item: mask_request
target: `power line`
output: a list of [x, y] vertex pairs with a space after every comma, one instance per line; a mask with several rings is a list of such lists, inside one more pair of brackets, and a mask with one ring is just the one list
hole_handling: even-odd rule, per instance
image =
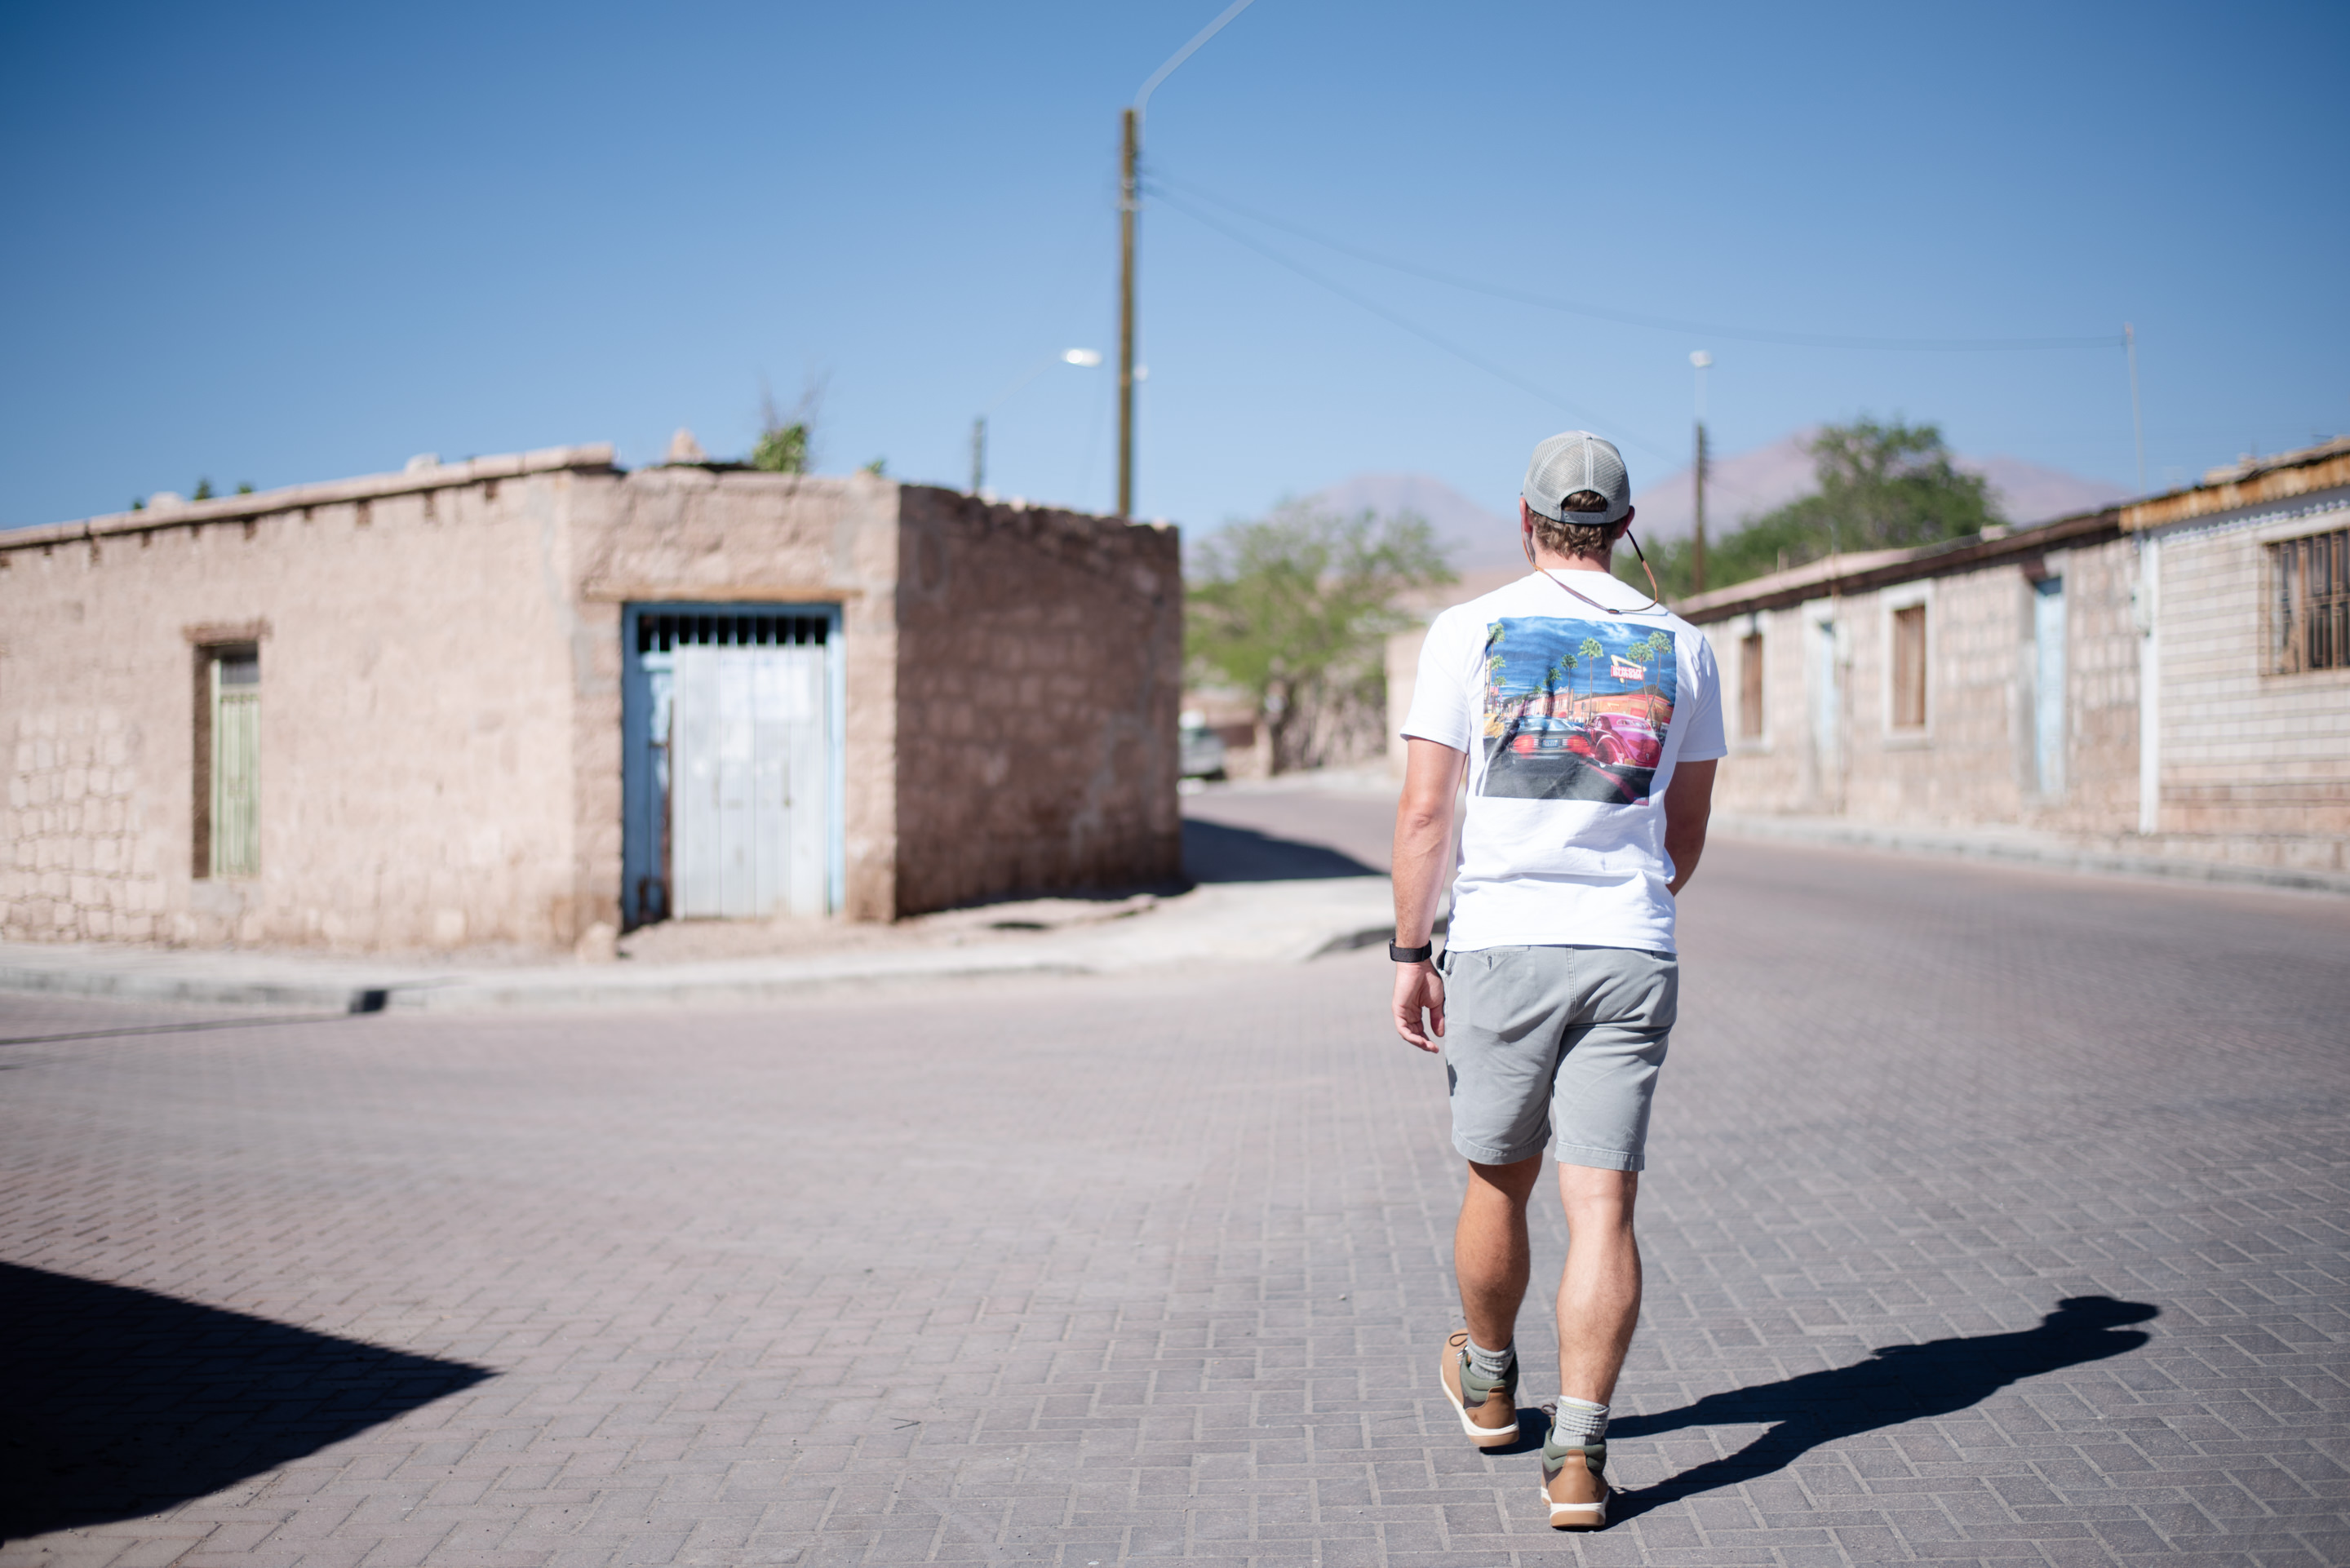
[[1170, 186], [1243, 217], [1368, 263], [1468, 291], [1572, 315], [1641, 327], [1787, 346], [1867, 350], [1926, 352], [1994, 352], [2125, 347], [2125, 337], [2116, 334], [2015, 338], [1899, 338], [1782, 332], [1683, 320], [1591, 306], [1482, 282], [1373, 252], [1237, 204], [1190, 182], [1154, 172], [1154, 194], [1174, 205]]
[[1162, 189], [1154, 192], [1161, 202], [1314, 284], [1503, 381], [1593, 426], [1610, 426], [1632, 443], [1669, 462], [1679, 461], [1679, 455], [1627, 431], [1621, 426], [1558, 396], [1554, 390], [1529, 381], [1279, 253]]

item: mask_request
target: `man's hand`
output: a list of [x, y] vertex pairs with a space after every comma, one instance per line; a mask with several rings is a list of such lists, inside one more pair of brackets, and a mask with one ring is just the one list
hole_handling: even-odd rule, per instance
[[[1404, 1041], [1426, 1052], [1438, 1053], [1441, 1047], [1430, 1040], [1430, 1034], [1440, 1040], [1444, 1033], [1444, 981], [1431, 962], [1396, 964], [1393, 1014], [1398, 1033]], [[1423, 1008], [1427, 1015], [1427, 1027], [1423, 1028]]]
[[[1453, 807], [1466, 760], [1465, 753], [1420, 737], [1409, 737], [1406, 775], [1399, 802], [1393, 862], [1397, 945], [1409, 950], [1429, 944], [1444, 883], [1451, 874]], [[1397, 964], [1392, 1016], [1401, 1038], [1418, 1048], [1433, 1053], [1440, 1049], [1423, 1031], [1423, 1009], [1431, 1020], [1433, 1036], [1443, 1035], [1444, 983], [1431, 963]]]

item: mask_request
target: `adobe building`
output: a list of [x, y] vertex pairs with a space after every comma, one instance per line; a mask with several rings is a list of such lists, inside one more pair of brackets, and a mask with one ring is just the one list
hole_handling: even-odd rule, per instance
[[1722, 672], [1731, 754], [1719, 773], [1716, 809], [1742, 815], [1814, 815], [1901, 827], [2020, 826], [2120, 854], [2350, 874], [2350, 439], [2210, 472], [2200, 484], [2031, 528], [1916, 549], [1838, 556], [1694, 597], [1675, 607], [1707, 632]]
[[1180, 875], [1175, 755], [1183, 609], [1176, 530], [882, 480], [768, 474], [698, 462], [622, 472], [605, 445], [473, 460], [0, 534], [0, 733], [10, 748], [0, 818], [0, 938], [306, 945], [358, 951], [490, 944], [608, 951], [613, 932], [671, 916], [894, 918], [999, 896], [1163, 884]]
[[[2214, 471], [2184, 490], [2031, 527], [1913, 549], [1840, 556], [1691, 597], [1673, 607], [1708, 636], [1721, 670], [1730, 753], [1718, 774], [1715, 811], [1748, 819], [1804, 818], [1903, 829], [2036, 829], [2099, 854], [2309, 873], [2323, 886], [2350, 874], [2350, 437]], [[1400, 731], [1425, 629], [1399, 634], [1388, 645], [1390, 732]], [[1496, 585], [1462, 584], [1456, 599]]]

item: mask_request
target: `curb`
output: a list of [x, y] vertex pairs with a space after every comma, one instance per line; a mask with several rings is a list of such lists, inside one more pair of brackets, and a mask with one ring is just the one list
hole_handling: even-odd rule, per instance
[[341, 1013], [368, 1013], [385, 1011], [397, 992], [409, 988], [401, 983], [354, 984], [329, 981], [258, 981], [64, 966], [47, 969], [13, 961], [0, 964], [0, 992], [27, 994], [64, 995], [152, 1002], [182, 1002], [279, 1007]]
[[[78, 948], [49, 959], [30, 943], [0, 952], [0, 993], [66, 995], [130, 1002], [218, 1004], [346, 1014], [763, 1005], [827, 990], [881, 987], [941, 980], [1112, 974], [1190, 961], [1210, 955], [1202, 941], [1218, 921], [1174, 941], [1068, 940], [1036, 947], [1005, 944], [894, 952], [867, 952], [799, 961], [766, 959], [668, 964], [607, 964], [412, 973], [394, 971], [261, 975], [205, 972], [202, 955]], [[1318, 927], [1309, 919], [1289, 929], [1243, 934], [1250, 950], [1240, 956], [1296, 964], [1374, 945], [1391, 935], [1391, 919], [1331, 909]], [[300, 961], [274, 955], [264, 961], [282, 970]]]
[[2350, 873], [2150, 856], [1992, 836], [1974, 836], [1886, 826], [1804, 820], [1716, 815], [1710, 825], [1720, 836], [1752, 841], [1826, 845], [1932, 857], [1960, 859], [2090, 875], [2116, 876], [2227, 886], [2350, 895]]

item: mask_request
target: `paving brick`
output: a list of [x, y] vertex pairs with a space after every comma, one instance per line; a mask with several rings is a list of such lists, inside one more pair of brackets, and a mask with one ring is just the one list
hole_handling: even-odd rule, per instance
[[[311, 1335], [322, 1364], [378, 1368], [335, 1386], [369, 1419], [340, 1428], [256, 1386], [224, 1405], [286, 1427], [280, 1458], [172, 1502], [130, 1505], [0, 1547], [0, 1568], [127, 1568], [171, 1560], [271, 1565], [967, 1563], [1344, 1564], [2070, 1563], [2350, 1562], [2349, 1067], [2340, 1051], [2350, 911], [2324, 900], [2083, 881], [1837, 853], [1716, 846], [1684, 912], [1684, 1002], [1642, 1185], [1648, 1299], [1612, 1432], [1620, 1523], [1596, 1537], [1554, 1535], [1534, 1500], [1532, 1459], [1469, 1450], [1425, 1372], [1454, 1314], [1447, 1260], [1460, 1178], [1445, 1137], [1440, 1071], [1384, 1035], [1384, 961], [917, 988], [757, 1014], [340, 1020], [0, 1046], [0, 1257], [65, 1281], [103, 1324], [120, 1287]], [[5, 999], [0, 1038], [216, 1019], [192, 1012]], [[134, 1432], [187, 1397], [196, 1374], [159, 1363], [102, 1414]], [[2043, 1319], [2070, 1295], [2147, 1303], [2155, 1317], [2054, 1334]], [[1530, 1402], [1555, 1390], [1539, 1288], [1522, 1333]], [[1555, 1275], [1563, 1231], [1546, 1206], [1536, 1220], [1537, 1277]]]

